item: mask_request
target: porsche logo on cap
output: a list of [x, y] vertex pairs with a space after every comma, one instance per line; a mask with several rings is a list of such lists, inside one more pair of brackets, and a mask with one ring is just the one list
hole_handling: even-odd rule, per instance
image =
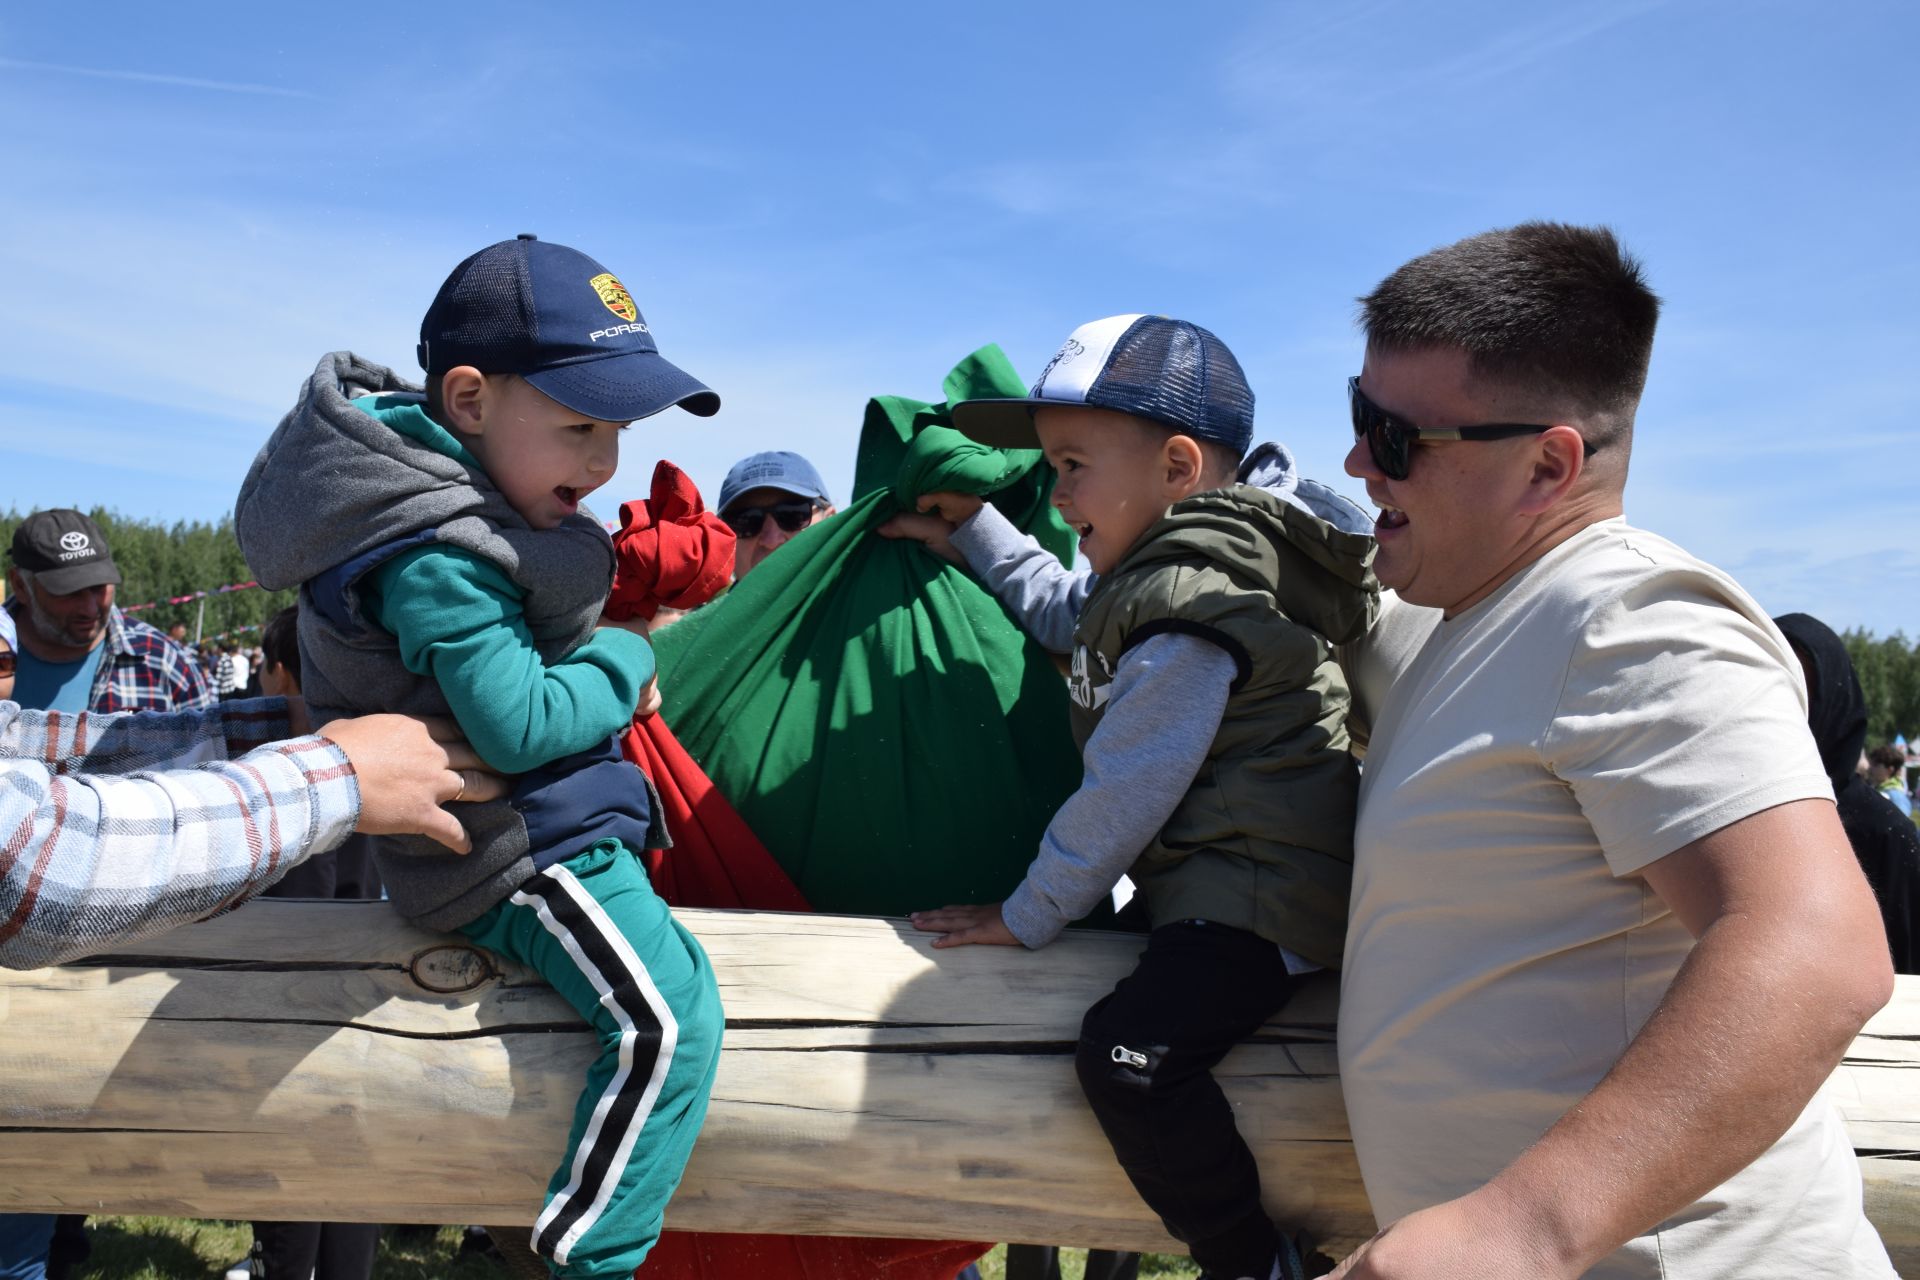
[[637, 307], [628, 291], [611, 273], [603, 273], [592, 278], [589, 282], [603, 303], [613, 314], [630, 323], [638, 319]]

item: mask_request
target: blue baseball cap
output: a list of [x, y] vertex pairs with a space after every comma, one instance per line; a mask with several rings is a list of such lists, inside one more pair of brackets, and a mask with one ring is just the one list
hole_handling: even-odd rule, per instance
[[438, 291], [421, 324], [418, 360], [430, 377], [467, 364], [485, 373], [516, 374], [566, 408], [601, 421], [630, 422], [678, 405], [699, 416], [712, 416], [721, 405], [717, 394], [660, 356], [650, 329], [630, 293], [611, 272], [579, 251], [525, 234], [478, 251], [457, 265]]
[[734, 465], [723, 481], [716, 510], [724, 514], [733, 501], [743, 494], [758, 488], [771, 488], [831, 505], [831, 501], [820, 475], [810, 462], [800, 455], [789, 451], [770, 451], [752, 455]]
[[1093, 321], [1076, 328], [1042, 371], [1027, 397], [963, 401], [952, 407], [953, 426], [977, 442], [1005, 448], [1036, 448], [1039, 443], [1033, 424], [1033, 409], [1047, 405], [1081, 405], [1111, 409], [1155, 421], [1201, 441], [1218, 443], [1244, 455], [1253, 437], [1254, 398], [1240, 366], [1228, 347], [1210, 331], [1187, 322], [1156, 315], [1128, 314]]

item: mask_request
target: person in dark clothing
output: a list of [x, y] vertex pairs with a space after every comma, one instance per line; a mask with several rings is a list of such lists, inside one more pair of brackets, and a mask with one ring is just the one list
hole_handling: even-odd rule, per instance
[[[379, 900], [383, 889], [372, 856], [372, 838], [356, 835], [330, 854], [311, 858], [290, 873], [263, 896], [352, 900]], [[292, 697], [301, 696], [301, 669], [297, 633], [298, 606], [290, 606], [275, 614], [263, 628], [261, 654], [256, 673], [265, 696]]]
[[[308, 1280], [366, 1280], [370, 1276], [382, 1227], [369, 1223], [255, 1221], [255, 1244], [248, 1261], [228, 1270], [230, 1276], [243, 1270], [261, 1280]], [[379, 899], [381, 889], [372, 865], [372, 838], [356, 835], [335, 851], [313, 855], [260, 895], [264, 897], [335, 899]], [[253, 676], [271, 696], [300, 697], [300, 661], [297, 638], [297, 605], [279, 611], [264, 627], [261, 659]]]
[[1864, 694], [1843, 641], [1827, 626], [1807, 614], [1791, 613], [1773, 619], [1798, 653], [1807, 677], [1810, 726], [1825, 768], [1833, 782], [1839, 815], [1846, 834], [1879, 902], [1895, 969], [1902, 974], [1920, 974], [1920, 834], [1913, 823], [1855, 770], [1868, 730]]

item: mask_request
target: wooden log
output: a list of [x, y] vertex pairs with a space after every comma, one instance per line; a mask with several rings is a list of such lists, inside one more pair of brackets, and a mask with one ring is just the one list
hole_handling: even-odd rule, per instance
[[[69, 967], [0, 975], [0, 1208], [214, 1217], [446, 1222], [530, 1222], [560, 1150], [591, 1047], [580, 1019], [538, 980], [457, 939], [410, 929], [383, 905], [262, 900], [228, 916]], [[668, 1223], [690, 1229], [991, 1239], [1166, 1250], [1176, 1248], [1130, 1189], [1079, 1095], [1070, 1060], [1082, 1011], [1132, 965], [1139, 938], [1073, 934], [1039, 954], [982, 946], [939, 952], [897, 920], [690, 910], [680, 913], [712, 955], [730, 1024], [709, 1118]], [[1330, 981], [1312, 984], [1258, 1036], [1229, 1056], [1220, 1072], [1264, 1171], [1272, 1212], [1345, 1252], [1373, 1231], [1341, 1104], [1332, 1038], [1336, 993]], [[1920, 1275], [1920, 1165], [1886, 1154], [1913, 1151], [1920, 1124], [1913, 1073], [1920, 1036], [1920, 981], [1903, 978], [1896, 1002], [1865, 1031], [1831, 1086], [1863, 1151], [1873, 1218]]]

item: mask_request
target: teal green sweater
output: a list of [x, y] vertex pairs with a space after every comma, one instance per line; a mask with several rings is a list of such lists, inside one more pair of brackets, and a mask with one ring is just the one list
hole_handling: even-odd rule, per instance
[[[542, 662], [523, 616], [523, 593], [500, 568], [463, 550], [430, 544], [397, 556], [376, 568], [360, 585], [361, 597], [369, 616], [397, 638], [406, 669], [436, 681], [464, 734], [483, 760], [502, 773], [518, 774], [598, 744], [627, 727], [642, 689], [656, 669], [651, 647], [642, 636], [614, 628], [601, 628], [563, 660], [550, 666]], [[354, 404], [398, 432], [481, 470], [478, 461], [453, 435], [429, 418], [417, 401], [365, 396]]]

